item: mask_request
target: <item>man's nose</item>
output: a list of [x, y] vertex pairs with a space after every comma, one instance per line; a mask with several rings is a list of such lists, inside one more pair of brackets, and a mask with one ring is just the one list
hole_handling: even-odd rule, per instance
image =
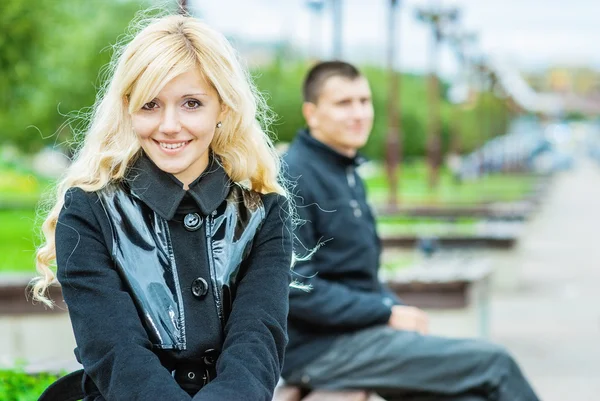
[[363, 119], [367, 117], [369, 115], [370, 111], [370, 105], [367, 104], [363, 102], [358, 101], [353, 103], [352, 112], [352, 116], [355, 118], [359, 119]]

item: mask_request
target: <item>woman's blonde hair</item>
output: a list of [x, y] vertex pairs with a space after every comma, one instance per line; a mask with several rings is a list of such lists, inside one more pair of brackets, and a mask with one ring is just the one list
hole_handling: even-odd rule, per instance
[[60, 210], [63, 206], [65, 192], [71, 187], [79, 187], [88, 192], [99, 190], [108, 184], [122, 179], [130, 165], [139, 154], [141, 148], [133, 128], [130, 115], [154, 98], [172, 78], [197, 67], [206, 81], [214, 87], [226, 112], [210, 146], [213, 153], [218, 156], [226, 172], [233, 181], [244, 183], [252, 189], [262, 193], [274, 192], [286, 195], [286, 191], [280, 183], [280, 159], [266, 131], [272, 117], [265, 101], [253, 85], [247, 70], [239, 60], [235, 51], [224, 36], [193, 17], [181, 15], [168, 15], [135, 22], [138, 32], [129, 43], [117, 47], [107, 71], [112, 77], [99, 92], [81, 145], [68, 169], [56, 188], [56, 198], [42, 226], [45, 243], [37, 250], [36, 265], [39, 275], [32, 282], [33, 298], [51, 307], [53, 302], [46, 297], [47, 287], [56, 280], [52, 267], [55, 262], [55, 230]]

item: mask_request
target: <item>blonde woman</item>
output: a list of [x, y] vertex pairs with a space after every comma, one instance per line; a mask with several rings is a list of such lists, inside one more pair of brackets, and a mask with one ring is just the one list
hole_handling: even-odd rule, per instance
[[54, 399], [52, 394], [61, 393], [60, 399], [111, 400], [270, 400], [280, 374], [285, 345], [291, 256], [290, 220], [286, 192], [279, 182], [279, 159], [259, 120], [265, 121], [265, 107], [225, 37], [192, 17], [166, 16], [151, 21], [114, 57], [111, 79], [99, 97], [81, 147], [57, 190], [58, 197], [43, 226], [46, 242], [38, 251], [37, 267], [41, 275], [34, 284], [34, 298], [49, 304], [45, 289], [56, 279], [50, 267], [56, 262], [58, 279], [68, 308], [77, 344], [76, 356], [85, 368], [47, 390], [42, 399]]

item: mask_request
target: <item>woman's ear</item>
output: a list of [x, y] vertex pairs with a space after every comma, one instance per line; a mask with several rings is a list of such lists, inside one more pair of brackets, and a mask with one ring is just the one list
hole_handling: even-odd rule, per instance
[[224, 103], [221, 103], [220, 106], [221, 111], [220, 112], [218, 116], [218, 121], [223, 121], [229, 111], [229, 107]]

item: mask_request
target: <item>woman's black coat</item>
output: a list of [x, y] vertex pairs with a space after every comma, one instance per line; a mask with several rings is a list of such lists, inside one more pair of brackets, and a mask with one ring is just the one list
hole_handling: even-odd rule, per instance
[[[231, 195], [238, 185], [232, 184], [220, 165], [212, 160], [206, 171], [185, 191], [178, 180], [159, 169], [143, 155], [129, 171], [120, 193], [133, 196], [148, 219], [162, 222], [170, 242], [164, 253], [171, 253], [176, 272], [164, 272], [165, 282], [176, 281], [156, 288], [135, 289], [148, 277], [148, 260], [114, 251], [121, 246], [115, 227], [122, 222], [111, 220], [105, 194], [73, 188], [67, 192], [56, 230], [57, 275], [67, 304], [77, 343], [76, 357], [84, 365], [86, 400], [269, 400], [280, 374], [287, 339], [286, 326], [290, 277], [291, 239], [287, 202], [279, 195], [253, 195], [263, 202], [264, 214], [241, 263], [219, 280], [211, 266], [216, 252], [224, 253], [208, 240], [208, 222], [219, 217], [227, 205], [232, 206]], [[173, 376], [187, 376], [198, 367], [204, 368], [208, 350], [217, 359], [213, 369], [217, 375], [192, 397]], [[236, 236], [241, 227], [228, 227]], [[143, 249], [139, 243], [134, 249]]]

